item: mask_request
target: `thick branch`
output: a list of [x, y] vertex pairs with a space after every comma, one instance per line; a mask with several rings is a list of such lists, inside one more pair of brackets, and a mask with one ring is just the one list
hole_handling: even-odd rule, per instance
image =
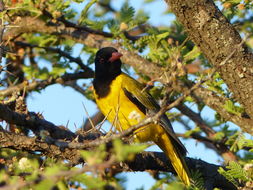
[[49, 132], [52, 137], [56, 139], [67, 139], [71, 140], [75, 138], [77, 135], [67, 129], [58, 127], [56, 126], [52, 123], [43, 119], [39, 118], [35, 113], [31, 112], [27, 114], [20, 114], [11, 110], [8, 106], [1, 104], [0, 105], [0, 118], [8, 123], [13, 124], [20, 125], [18, 126], [23, 126], [30, 129], [36, 134], [40, 133], [44, 130]]
[[[69, 161], [73, 164], [77, 164], [82, 162], [79, 152], [75, 149], [71, 149], [65, 148], [66, 149], [61, 149], [55, 145], [50, 145], [34, 137], [33, 138], [29, 137], [23, 135], [10, 133], [6, 131], [0, 130], [0, 143], [2, 148], [9, 148], [18, 150], [29, 151], [29, 152], [34, 151], [40, 152], [47, 156], [56, 158], [65, 159]], [[122, 167], [122, 163], [117, 165], [117, 171], [140, 171], [151, 170], [167, 172], [171, 172], [175, 173], [172, 166], [166, 157], [165, 154], [156, 152], [145, 152], [138, 154], [134, 160], [126, 163]], [[224, 189], [228, 189], [232, 190], [236, 189], [233, 185], [228, 182], [224, 177], [217, 172], [219, 166], [212, 164], [207, 163], [201, 160], [188, 158], [186, 160], [188, 167], [189, 165], [190, 170], [197, 171], [197, 170], [201, 173], [204, 180], [206, 189], [209, 190], [213, 189], [214, 187], [218, 187]]]
[[[123, 62], [132, 66], [142, 73], [148, 76], [153, 79], [157, 79], [164, 84], [168, 83], [167, 79], [168, 77], [165, 70], [154, 63], [150, 62], [133, 52], [130, 52], [122, 48], [121, 48], [120, 44], [116, 44], [110, 41], [105, 40], [102, 36], [92, 34], [72, 28], [66, 28], [63, 26], [53, 27], [55, 26], [47, 26], [43, 21], [28, 17], [24, 17], [19, 25], [20, 27], [8, 29], [10, 30], [5, 33], [4, 39], [7, 40], [9, 35], [10, 39], [20, 33], [27, 32], [37, 32], [52, 33], [60, 35], [74, 40], [77, 42], [82, 43], [88, 46], [92, 47], [99, 48], [107, 46], [113, 46], [119, 49], [124, 55], [122, 58]], [[203, 87], [199, 87], [191, 94], [194, 96], [200, 101], [202, 101], [208, 106], [217, 111], [223, 118], [236, 124], [242, 128], [246, 132], [253, 134], [253, 121], [249, 118], [228, 113], [224, 107], [225, 103], [228, 99], [224, 97], [216, 95], [215, 93]], [[180, 92], [184, 92], [188, 90], [189, 84], [181, 83], [174, 87], [174, 88]], [[26, 24], [29, 23], [29, 25]]]
[[64, 57], [68, 59], [69, 59], [70, 62], [74, 62], [78, 64], [80, 67], [82, 69], [88, 73], [93, 73], [92, 69], [85, 65], [82, 61], [80, 57], [74, 58], [76, 57], [73, 57], [68, 53], [58, 48], [47, 47], [43, 47], [33, 44], [26, 43], [21, 41], [16, 41], [15, 44], [22, 47], [39, 48], [45, 49], [47, 51], [59, 54], [59, 55]]
[[[225, 177], [218, 173], [217, 169], [221, 166], [210, 164], [199, 159], [195, 159], [186, 157], [186, 161], [187, 165], [191, 171], [199, 171], [202, 175], [204, 182], [204, 186], [206, 190], [213, 190], [215, 187], [220, 188], [225, 190], [229, 189], [232, 190], [236, 190], [237, 188], [230, 183], [225, 179]], [[157, 170], [167, 172], [175, 172], [172, 168], [172, 166], [166, 157], [164, 153], [156, 152], [144, 152], [142, 153], [137, 155], [135, 160], [129, 163], [128, 164], [129, 168], [133, 170], [134, 171]]]
[[2, 130], [0, 130], [0, 140], [1, 148], [9, 148], [17, 150], [23, 150], [31, 152], [32, 151], [36, 152], [40, 152], [48, 156], [49, 157], [53, 157], [57, 158], [66, 159], [70, 161], [73, 163], [77, 164], [79, 163], [81, 159], [78, 151], [65, 148], [64, 150], [57, 146], [49, 144], [40, 140], [36, 137], [29, 137], [19, 134], [12, 133]]
[[[239, 34], [215, 5], [212, 0], [166, 0], [170, 7], [177, 17], [180, 22], [184, 25], [185, 29], [195, 44], [199, 46], [204, 55], [209, 59], [211, 63], [221, 75], [223, 79], [233, 93], [238, 102], [240, 102], [245, 107], [247, 114], [253, 117], [253, 99], [251, 98], [253, 90], [253, 54], [249, 51], [245, 45], [240, 45], [242, 40]], [[222, 64], [229, 56], [230, 58], [225, 64]], [[234, 54], [230, 57], [233, 50]]]
[[219, 141], [215, 140], [213, 138], [215, 134], [215, 131], [201, 118], [199, 114], [196, 113], [186, 106], [181, 104], [175, 107], [180, 110], [183, 114], [187, 116], [199, 126], [206, 134], [209, 139], [213, 139], [213, 142], [212, 140], [211, 142], [218, 151], [226, 161], [235, 161], [237, 160], [235, 154], [229, 150], [229, 147], [223, 141]]
[[46, 80], [36, 81], [30, 82], [24, 82], [14, 86], [11, 86], [3, 90], [0, 90], [0, 97], [4, 97], [12, 95], [14, 92], [18, 92], [24, 90], [28, 91], [29, 92], [31, 91], [44, 89], [46, 87], [52, 84], [60, 83], [63, 84], [69, 81], [80, 79], [89, 78], [93, 77], [93, 71], [91, 70], [85, 70], [87, 71], [76, 73], [67, 73], [60, 77], [53, 79], [55, 78], [50, 78]]

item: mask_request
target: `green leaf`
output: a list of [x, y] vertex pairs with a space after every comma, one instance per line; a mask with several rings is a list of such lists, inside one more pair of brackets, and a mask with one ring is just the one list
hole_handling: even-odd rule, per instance
[[225, 133], [220, 131], [221, 132], [216, 132], [214, 136], [213, 135], [214, 140], [219, 141], [217, 140], [221, 140], [225, 137]]
[[59, 64], [55, 64], [53, 67], [52, 71], [50, 73], [53, 77], [57, 77], [65, 73], [67, 68], [62, 64], [63, 65]]
[[45, 171], [45, 175], [48, 176], [52, 176], [57, 174], [61, 172], [62, 171], [66, 171], [68, 168], [66, 166], [59, 164], [56, 163], [48, 167], [46, 167]]
[[130, 4], [126, 3], [125, 3], [120, 10], [119, 15], [119, 21], [122, 22], [126, 22], [124, 23], [130, 22], [133, 18], [135, 13], [135, 9], [132, 7], [128, 5]]
[[69, 189], [66, 184], [66, 182], [65, 184], [63, 180], [59, 181], [58, 180], [57, 187], [58, 189], [61, 190], [68, 190]]
[[138, 11], [135, 15], [135, 17], [133, 21], [137, 24], [135, 25], [138, 25], [143, 24], [147, 22], [149, 18], [149, 14], [145, 12], [142, 10], [138, 10]]
[[253, 140], [245, 139], [244, 145], [245, 147], [249, 147], [253, 148]]
[[228, 180], [236, 186], [240, 185], [239, 184], [237, 180], [243, 180], [241, 181], [246, 182], [250, 181], [250, 179], [247, 174], [247, 173], [241, 166], [241, 165], [236, 162], [232, 161], [231, 161], [227, 167], [226, 165], [227, 171], [225, 170], [221, 167], [217, 171], [221, 174]]
[[226, 171], [225, 171], [221, 166], [218, 170], [219, 173], [225, 177], [225, 178], [236, 186], [238, 186], [238, 183], [231, 174]]
[[0, 170], [0, 183], [2, 183], [0, 184], [9, 183], [10, 178], [5, 170]]
[[151, 3], [155, 1], [156, 0], [145, 0], [144, 3]]
[[134, 159], [135, 154], [136, 154], [143, 151], [146, 147], [147, 149], [147, 145], [141, 144], [134, 144], [130, 145], [126, 144], [123, 144], [121, 140], [117, 139], [113, 141], [114, 150], [116, 157], [118, 161], [130, 160]]
[[71, 178], [74, 182], [75, 181], [79, 182], [85, 185], [89, 189], [104, 189], [102, 188], [106, 185], [106, 181], [98, 177], [94, 177], [90, 175], [84, 174], [79, 174], [81, 175], [77, 175]]
[[160, 188], [158, 187], [161, 187], [165, 182], [166, 184], [167, 178], [162, 178], [158, 180], [157, 180], [154, 185], [149, 189], [152, 190], [156, 190]]
[[231, 136], [230, 137], [227, 141], [226, 144], [231, 145], [230, 150], [234, 152], [238, 151], [244, 148], [245, 147], [250, 148], [252, 147], [253, 149], [253, 140], [247, 139], [246, 139], [244, 134], [241, 132], [239, 131], [237, 132]]
[[177, 181], [175, 181], [171, 183], [170, 184], [166, 189], [167, 190], [184, 190], [185, 188], [185, 186], [181, 183]]
[[241, 116], [241, 112], [242, 114], [244, 110], [242, 107], [238, 106], [235, 105], [231, 100], [227, 100], [225, 103], [225, 105], [223, 106], [228, 112], [236, 115]]
[[117, 20], [113, 19], [112, 19], [108, 21], [107, 24], [108, 27], [113, 34], [117, 34], [120, 33], [119, 22]]
[[240, 0], [229, 0], [226, 2], [230, 2], [234, 4], [238, 4], [242, 1]]
[[188, 137], [195, 133], [199, 133], [201, 131], [199, 127], [195, 127], [194, 129], [190, 130], [185, 133], [185, 136]]
[[80, 151], [81, 156], [83, 157], [86, 162], [90, 165], [93, 165], [98, 164], [103, 162], [107, 155], [105, 144], [103, 144], [101, 145], [94, 150], [90, 151], [86, 151], [84, 150]]
[[156, 34], [151, 33], [153, 34], [147, 36], [143, 36], [136, 41], [136, 44], [142, 47], [148, 45], [148, 46], [150, 50], [148, 54], [148, 59], [149, 57], [152, 61], [162, 63], [160, 62], [166, 61], [169, 56], [170, 50], [167, 45], [166, 40], [166, 39], [170, 33], [166, 31], [167, 32], [156, 31]]
[[224, 85], [224, 81], [221, 78], [218, 72], [216, 72], [213, 77], [213, 80], [206, 81], [205, 84], [205, 86], [206, 84], [209, 90], [217, 92], [219, 94], [224, 95], [222, 96], [226, 95], [223, 85]]
[[102, 31], [104, 27], [107, 22], [105, 21], [99, 21], [97, 20], [93, 21], [89, 19], [86, 19], [85, 22], [85, 24], [92, 28], [93, 29], [97, 30], [101, 30]]
[[39, 79], [43, 80], [48, 79], [49, 75], [48, 69], [45, 67], [41, 69], [40, 69], [36, 66], [31, 65], [29, 66], [25, 66], [25, 65], [21, 68], [23, 68], [23, 70], [27, 76], [27, 78], [28, 80], [33, 79]]
[[38, 190], [52, 189], [53, 186], [55, 186], [55, 182], [50, 179], [45, 179], [47, 180], [43, 180], [36, 185], [34, 186], [36, 187], [33, 189]]
[[195, 47], [189, 52], [185, 55], [184, 56], [184, 61], [187, 61], [185, 62], [196, 59], [201, 53], [198, 47], [197, 46], [193, 46]]
[[228, 163], [230, 164], [226, 167], [226, 168], [230, 169], [226, 172], [229, 172], [234, 178], [239, 179], [240, 179], [245, 182], [249, 181], [249, 179], [246, 172], [241, 166], [241, 165], [236, 162], [232, 161]]
[[192, 96], [187, 96], [185, 99], [185, 101], [190, 102], [190, 103], [194, 102], [194, 100]]
[[46, 36], [42, 36], [41, 41], [40, 39], [39, 44], [37, 41], [38, 46], [45, 47], [46, 47], [50, 46], [55, 45], [58, 40], [55, 36], [51, 35], [44, 35]]
[[87, 17], [88, 11], [92, 5], [96, 3], [97, 2], [99, 1], [97, 0], [91, 0], [84, 8], [81, 13], [81, 15], [79, 21], [80, 24], [83, 24]]
[[164, 39], [168, 37], [170, 33], [171, 32], [164, 32], [162, 33], [161, 33], [157, 35], [156, 36], [157, 40], [160, 41], [162, 39]]
[[191, 184], [190, 189], [193, 190], [205, 190], [204, 185], [204, 180], [202, 174], [202, 173], [197, 170], [198, 171], [191, 172]]

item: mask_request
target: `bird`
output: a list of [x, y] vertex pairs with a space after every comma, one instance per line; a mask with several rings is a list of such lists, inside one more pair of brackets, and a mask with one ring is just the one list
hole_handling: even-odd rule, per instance
[[[95, 76], [93, 82], [94, 95], [97, 105], [101, 112], [105, 115], [107, 120], [119, 131], [121, 132], [128, 129], [132, 126], [136, 125], [146, 118], [148, 114], [156, 113], [160, 110], [160, 106], [147, 90], [146, 92], [145, 86], [121, 70], [121, 64], [122, 66], [121, 58], [123, 54], [113, 47], [103, 47], [96, 52], [95, 59]], [[177, 174], [181, 180], [186, 186], [190, 186], [190, 175], [189, 170], [185, 161], [185, 158], [187, 151], [185, 147], [177, 137], [167, 116], [164, 113], [161, 117], [159, 122], [148, 124], [135, 131], [134, 136], [138, 142], [145, 142], [152, 141], [160, 147], [172, 165]]]

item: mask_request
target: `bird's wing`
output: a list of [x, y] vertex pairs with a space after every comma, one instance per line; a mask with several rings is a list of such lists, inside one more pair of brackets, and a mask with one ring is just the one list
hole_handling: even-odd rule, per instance
[[[128, 76], [128, 75], [124, 75], [129, 79], [123, 81], [122, 84], [122, 88], [125, 94], [131, 102], [135, 104], [144, 114], [152, 114], [156, 113], [160, 110], [160, 106], [158, 104], [150, 94], [145, 90], [144, 91], [144, 86], [134, 79]], [[183, 155], [186, 154], [186, 150], [184, 146], [179, 140], [175, 134], [171, 124], [169, 120], [165, 114], [161, 116], [160, 123], [160, 124], [164, 129], [167, 133], [178, 146], [179, 150]]]

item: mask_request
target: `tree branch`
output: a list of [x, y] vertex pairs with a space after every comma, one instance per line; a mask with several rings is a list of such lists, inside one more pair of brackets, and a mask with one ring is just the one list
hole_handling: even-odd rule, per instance
[[43, 47], [33, 44], [26, 43], [21, 41], [15, 41], [15, 44], [22, 47], [38, 48], [45, 49], [47, 51], [59, 54], [59, 55], [68, 59], [69, 59], [70, 62], [74, 62], [78, 64], [80, 67], [82, 69], [87, 72], [93, 73], [92, 69], [85, 65], [82, 61], [80, 57], [74, 58], [76, 57], [73, 57], [69, 54], [64, 51], [60, 50], [62, 49], [57, 48], [47, 47]]
[[52, 123], [43, 119], [39, 118], [39, 116], [33, 112], [29, 112], [28, 114], [22, 114], [12, 111], [8, 106], [1, 104], [0, 105], [0, 118], [6, 121], [7, 123], [14, 124], [21, 126], [23, 126], [30, 129], [36, 134], [39, 136], [42, 131], [48, 131], [53, 138], [58, 139], [67, 139], [71, 140], [75, 138], [77, 135], [65, 128], [61, 128], [56, 126]]
[[[63, 23], [66, 27], [70, 27], [74, 28], [78, 30], [84, 31], [90, 34], [94, 34], [99, 35], [105, 37], [110, 37], [110, 38], [114, 37], [114, 34], [107, 32], [102, 31], [100, 30], [96, 30], [84, 25], [81, 25], [81, 26], [67, 20], [66, 20], [64, 16], [61, 16], [56, 19], [56, 20]], [[127, 39], [134, 41], [140, 38], [140, 36], [134, 36], [130, 35], [126, 30], [124, 33], [124, 34]], [[49, 18], [53, 19], [53, 16], [48, 11], [44, 9], [43, 12], [45, 16], [46, 14]]]
[[[52, 27], [54, 26], [48, 26], [43, 22], [37, 19], [33, 19], [29, 17], [24, 17], [19, 25], [21, 27], [13, 28], [9, 29], [5, 34], [4, 39], [8, 40], [7, 35], [11, 38], [22, 32], [38, 32], [51, 33], [58, 34], [64, 37], [73, 39], [77, 42], [82, 43], [90, 47], [99, 48], [107, 46], [112, 46], [117, 47], [120, 52], [124, 54], [122, 58], [123, 62], [132, 66], [142, 73], [150, 77], [150, 78], [157, 79], [164, 84], [168, 83], [167, 79], [168, 77], [166, 72], [163, 68], [158, 66], [154, 63], [150, 62], [133, 52], [128, 51], [120, 47], [120, 44], [119, 44], [104, 40], [105, 39], [101, 36], [87, 33], [87, 32], [77, 30], [73, 28], [66, 28], [63, 26]], [[224, 107], [225, 103], [228, 99], [224, 97], [216, 95], [214, 92], [200, 86], [191, 94], [200, 101], [202, 101], [208, 106], [215, 110], [225, 119], [234, 123], [242, 128], [246, 132], [253, 134], [253, 122], [250, 118], [229, 113]], [[190, 89], [186, 86], [191, 86], [195, 83], [190, 84], [181, 81], [178, 85], [173, 87], [173, 88], [179, 92], [184, 92]], [[27, 24], [27, 23], [29, 23], [29, 28]]]
[[215, 135], [215, 131], [210, 128], [205, 121], [201, 118], [199, 114], [196, 113], [186, 106], [181, 104], [175, 107], [180, 110], [183, 114], [187, 116], [199, 126], [206, 134], [209, 139], [212, 140], [211, 142], [218, 151], [226, 161], [237, 161], [237, 159], [234, 153], [230, 151], [228, 146], [225, 144], [223, 140], [218, 141], [213, 139]]
[[[225, 190], [229, 189], [230, 190], [236, 190], [237, 188], [232, 184], [225, 179], [225, 177], [218, 173], [217, 169], [221, 166], [210, 164], [199, 159], [195, 159], [187, 157], [186, 160], [187, 166], [189, 167], [190, 171], [195, 171], [193, 172], [199, 171], [202, 175], [204, 182], [204, 184], [205, 190], [213, 190], [215, 187], [220, 188]], [[172, 166], [166, 157], [164, 153], [158, 152], [144, 152], [142, 153], [137, 155], [134, 161], [128, 163], [129, 169], [133, 170], [134, 171], [157, 170], [167, 172], [174, 172], [174, 171]]]
[[[101, 122], [102, 122], [105, 117], [101, 112], [102, 111], [99, 111], [96, 113], [90, 118], [94, 126], [95, 126]], [[87, 131], [91, 129], [92, 129], [92, 124], [91, 126], [90, 120], [86, 119], [86, 120], [82, 127], [82, 130]]]
[[60, 77], [53, 79], [55, 78], [50, 78], [46, 80], [28, 82], [26, 81], [17, 85], [13, 86], [11, 86], [3, 90], [0, 90], [0, 97], [6, 97], [11, 95], [15, 92], [19, 92], [25, 89], [25, 90], [29, 92], [35, 90], [39, 90], [43, 89], [48, 86], [54, 84], [58, 83], [63, 84], [69, 81], [80, 79], [90, 78], [93, 77], [93, 71], [87, 70], [83, 72], [73, 73], [67, 73]]
[[[0, 130], [0, 143], [2, 148], [9, 148], [17, 150], [28, 151], [40, 152], [47, 156], [52, 157], [63, 159], [67, 159], [71, 163], [76, 165], [83, 162], [77, 150], [72, 148], [68, 148], [62, 149], [55, 145], [49, 144], [40, 140], [35, 137], [29, 137], [19, 134], [10, 133], [4, 130]], [[171, 172], [175, 173], [172, 166], [166, 157], [164, 153], [154, 152], [142, 152], [144, 153], [137, 154], [135, 159], [131, 162], [127, 162], [123, 165], [119, 163], [116, 167], [118, 171], [142, 171], [151, 170], [167, 172]], [[228, 189], [232, 190], [237, 189], [221, 175], [217, 171], [220, 166], [208, 163], [198, 159], [186, 158], [186, 162], [189, 167], [191, 171], [198, 171], [201, 173], [205, 183], [206, 190], [210, 190], [216, 187], [224, 189]]]
[[55, 145], [49, 144], [40, 140], [36, 137], [28, 137], [24, 135], [12, 133], [4, 130], [0, 130], [0, 138], [1, 148], [9, 148], [17, 150], [23, 150], [31, 152], [32, 151], [36, 152], [40, 152], [50, 157], [58, 158], [62, 159], [66, 159], [72, 163], [79, 164], [81, 159], [78, 151], [77, 150], [69, 149], [68, 148], [62, 149], [59, 147]]
[[[248, 115], [253, 116], [253, 100], [251, 97], [253, 90], [253, 65], [253, 55], [245, 45], [240, 45], [242, 40], [239, 34], [215, 5], [212, 0], [191, 0], [187, 1], [181, 0], [166, 0], [166, 1], [179, 20], [183, 25], [193, 41], [200, 49], [214, 67], [218, 71], [225, 82], [233, 93], [237, 101], [243, 105]], [[225, 64], [221, 64], [230, 56], [232, 50], [236, 51]], [[253, 130], [245, 130], [249, 132]]]

